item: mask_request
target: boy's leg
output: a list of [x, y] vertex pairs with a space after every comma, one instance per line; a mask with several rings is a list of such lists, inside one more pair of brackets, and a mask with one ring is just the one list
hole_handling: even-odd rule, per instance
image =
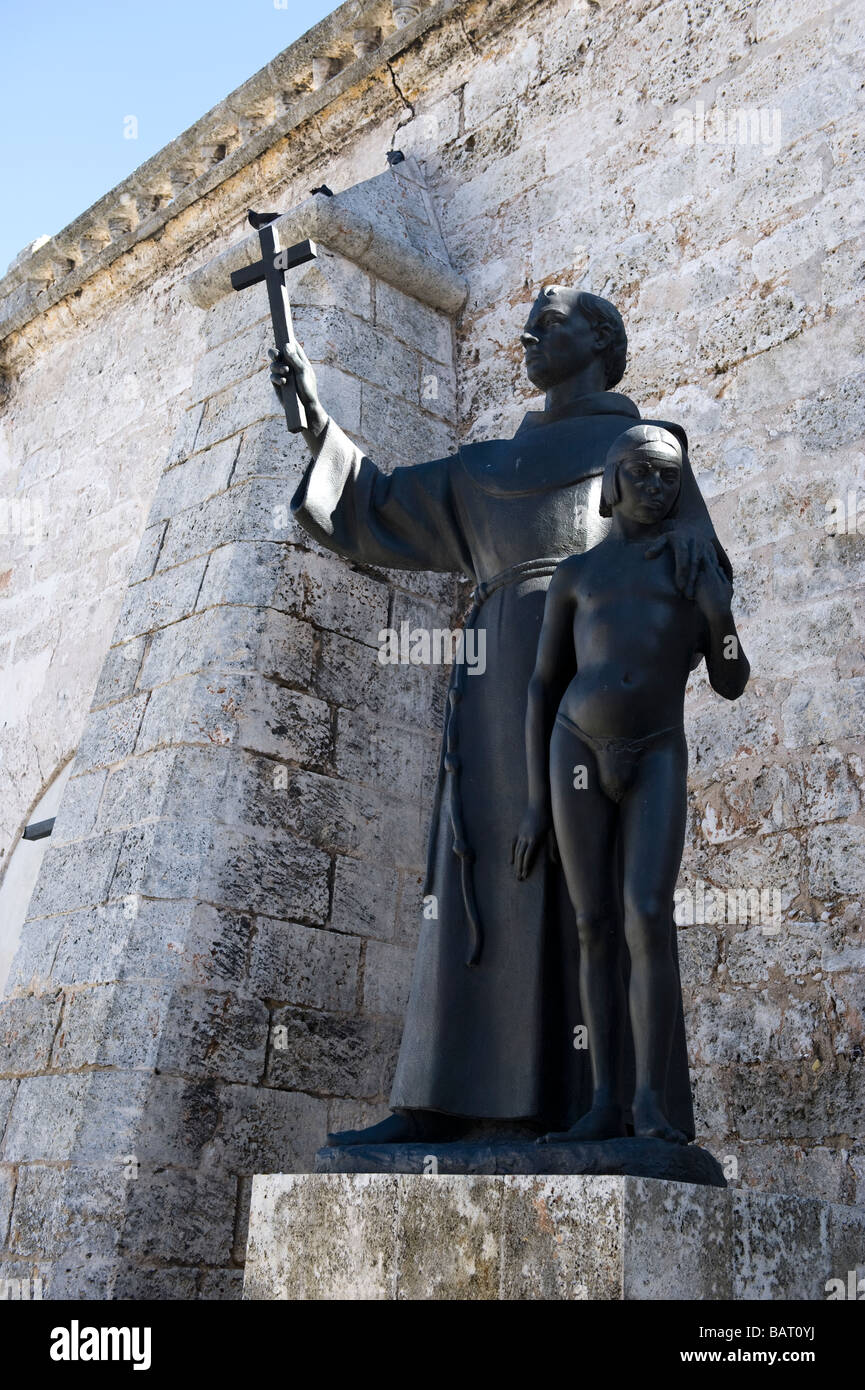
[[684, 843], [687, 801], [687, 749], [683, 731], [675, 731], [652, 743], [642, 754], [630, 788], [621, 805], [624, 869], [625, 936], [631, 959], [629, 1005], [635, 1052], [636, 1082], [633, 1109], [635, 1134], [685, 1142], [687, 1137], [670, 1124], [665, 1113], [665, 1093], [680, 985], [673, 955], [673, 910], [674, 894]]
[[593, 1106], [570, 1130], [546, 1136], [548, 1140], [560, 1138], [593, 1140], [625, 1135], [621, 1088], [624, 1006], [614, 875], [617, 808], [600, 790], [597, 763], [593, 751], [575, 732], [556, 723], [551, 741], [550, 768], [553, 822], [564, 875], [577, 920], [580, 959], [579, 970], [581, 1012], [587, 1028], [593, 1089]]

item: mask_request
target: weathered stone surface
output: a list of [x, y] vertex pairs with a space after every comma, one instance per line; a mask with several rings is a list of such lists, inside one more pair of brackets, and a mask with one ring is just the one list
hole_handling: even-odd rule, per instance
[[639, 1177], [289, 1174], [254, 1178], [244, 1299], [357, 1300], [586, 1300], [825, 1299], [827, 1279], [862, 1264], [861, 1244], [865, 1230], [865, 1209], [774, 1194], [716, 1189]]
[[0, 1003], [0, 1075], [11, 1076], [40, 1072], [48, 1066], [55, 1036], [63, 1007], [63, 998], [58, 990], [51, 993], [7, 999]]
[[322, 1094], [371, 1098], [383, 1095], [388, 1087], [400, 1033], [399, 1025], [369, 1018], [288, 1008], [274, 1010], [266, 1079], [269, 1084], [292, 1090], [318, 1092]]
[[148, 900], [136, 892], [98, 908], [69, 914], [61, 920], [62, 933], [49, 975], [57, 984], [70, 985], [132, 979], [174, 979], [182, 976], [191, 983], [215, 987], [240, 985], [246, 974], [246, 961], [254, 923], [249, 915], [194, 902]]
[[351, 1011], [356, 1002], [360, 944], [358, 939], [299, 925], [261, 918], [257, 925], [249, 972], [250, 986], [261, 998], [313, 1008]]
[[[230, 1171], [251, 1176], [257, 1171], [309, 1171], [315, 1150], [327, 1128], [327, 1102], [323, 1099], [300, 1092], [277, 1089], [271, 1086], [228, 1086], [220, 1094], [220, 1125], [207, 1149], [207, 1159], [211, 1164], [218, 1157], [220, 1163]], [[238, 1253], [242, 1260], [245, 1247], [245, 1233]]]
[[121, 835], [104, 834], [96, 838], [48, 848], [41, 873], [29, 905], [30, 917], [38, 917], [71, 910], [86, 905], [103, 903], [107, 898], [121, 848]]
[[198, 1283], [197, 1298], [204, 1301], [236, 1301], [242, 1299], [243, 1283], [243, 1270], [239, 1268], [228, 1268], [223, 1270], [208, 1270], [203, 1273]]
[[[216, 1076], [229, 1081], [258, 1081], [263, 1069], [268, 1027], [267, 1011], [259, 1002], [212, 991], [181, 989], [169, 984], [123, 984], [98, 985], [69, 991], [62, 1030], [55, 1049], [55, 1065], [71, 1071], [94, 1065], [124, 1068], [155, 1068], [161, 1073], [181, 1073], [187, 1076]], [[129, 1027], [131, 1017], [137, 1020], [134, 1030]]]
[[336, 862], [330, 924], [338, 931], [388, 940], [393, 937], [399, 885], [399, 876], [396, 870], [382, 866], [374, 861], [337, 856]]
[[264, 679], [232, 673], [184, 677], [156, 689], [151, 695], [136, 743], [136, 753], [169, 744], [235, 745], [315, 768], [328, 762], [331, 749], [331, 711], [324, 702]]
[[120, 1239], [122, 1219], [131, 1179], [120, 1157], [117, 1161], [96, 1171], [91, 1167], [54, 1168], [46, 1166], [25, 1165], [20, 1168], [15, 1194], [14, 1211], [8, 1244], [13, 1257], [43, 1256], [54, 1257], [62, 1255], [71, 1244], [80, 1257], [111, 1255]]
[[307, 688], [311, 679], [314, 639], [311, 627], [274, 611], [219, 606], [194, 615], [157, 632], [150, 643], [139, 678], [139, 684], [152, 688], [181, 676], [214, 667], [221, 672], [260, 670], [266, 675]]
[[408, 999], [414, 955], [413, 948], [373, 940], [369, 940], [365, 950], [363, 1002], [365, 1010], [372, 1014], [388, 1015], [402, 1019]]
[[134, 1152], [137, 1111], [148, 1091], [148, 1078], [145, 1074], [123, 1073], [118, 1071], [24, 1077], [19, 1084], [2, 1143], [2, 1157], [6, 1162], [23, 1163], [35, 1158], [60, 1162], [68, 1160], [99, 1161], [107, 1154], [118, 1155]]
[[10, 1166], [0, 1164], [0, 1244], [5, 1247], [8, 1243], [7, 1237], [17, 1176], [16, 1170]]
[[130, 587], [115, 633], [116, 640], [122, 642], [141, 634], [145, 634], [176, 621], [193, 611], [205, 572], [206, 560], [196, 559], [180, 565], [170, 571], [161, 572]]
[[74, 770], [77, 775], [98, 767], [110, 766], [121, 761], [130, 754], [134, 746], [147, 701], [147, 694], [141, 694], [95, 712], [89, 717], [86, 730], [78, 749]]
[[236, 1199], [236, 1180], [228, 1175], [220, 1177], [174, 1172], [151, 1174], [142, 1173], [130, 1187], [127, 1212], [123, 1230], [124, 1250], [144, 1258], [156, 1256], [162, 1259], [194, 1263], [217, 1264], [230, 1258]]

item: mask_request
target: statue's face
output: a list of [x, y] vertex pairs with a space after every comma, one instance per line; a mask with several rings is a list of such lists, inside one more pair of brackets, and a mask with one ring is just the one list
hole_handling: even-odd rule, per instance
[[554, 296], [543, 292], [533, 306], [520, 339], [525, 351], [526, 369], [530, 382], [542, 391], [568, 380], [598, 357], [602, 349], [597, 333], [576, 307], [577, 291], [558, 287]]
[[668, 515], [678, 497], [681, 481], [681, 466], [647, 457], [638, 452], [623, 459], [618, 468], [619, 500], [614, 508], [631, 521], [645, 525], [656, 523]]

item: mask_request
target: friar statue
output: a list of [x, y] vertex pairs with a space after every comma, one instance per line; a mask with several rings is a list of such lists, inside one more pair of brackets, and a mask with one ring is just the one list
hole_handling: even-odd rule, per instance
[[[610, 302], [585, 292], [552, 285], [539, 293], [521, 335], [529, 381], [546, 395], [544, 410], [528, 412], [513, 438], [465, 444], [454, 455], [384, 473], [349, 439], [319, 401], [313, 369], [299, 345], [287, 346], [270, 368], [278, 395], [291, 373], [308, 417], [304, 438], [313, 457], [291, 503], [296, 519], [319, 543], [352, 561], [390, 568], [453, 572], [474, 581], [473, 604], [465, 623], [485, 633], [486, 669], [465, 680], [465, 665], [455, 664], [448, 695], [438, 783], [435, 792], [424, 895], [433, 895], [438, 914], [423, 920], [388, 1117], [369, 1128], [330, 1135], [329, 1145], [446, 1141], [481, 1133], [568, 1130], [592, 1105], [592, 1077], [583, 1045], [576, 924], [552, 837], [548, 837], [532, 875], [518, 880], [511, 865], [513, 842], [527, 799], [524, 729], [528, 693], [550, 580], [560, 560], [598, 544], [610, 525], [598, 512], [605, 458], [614, 440], [642, 417], [631, 399], [613, 390], [625, 372], [627, 340], [621, 316]], [[675, 584], [691, 598], [701, 571], [716, 555], [727, 575], [731, 572], [689, 465], [685, 431], [673, 422], [653, 421], [676, 436], [682, 448], [682, 478], [676, 518], [662, 528], [661, 545], [669, 547]], [[680, 998], [665, 1087], [665, 1115], [684, 1138], [695, 1136]], [[624, 1039], [623, 1112], [633, 1091], [633, 1047]], [[628, 976], [627, 952], [622, 950], [621, 971]]]

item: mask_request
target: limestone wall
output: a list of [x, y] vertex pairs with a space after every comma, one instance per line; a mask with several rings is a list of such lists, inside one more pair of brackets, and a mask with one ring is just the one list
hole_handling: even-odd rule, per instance
[[[397, 141], [422, 156], [454, 265], [470, 283], [469, 301], [459, 324], [461, 436], [480, 437], [515, 426], [528, 401], [516, 335], [537, 282], [578, 282], [616, 302], [629, 326], [630, 362], [622, 387], [648, 415], [680, 421], [688, 431], [694, 467], [738, 576], [737, 615], [754, 674], [743, 700], [727, 706], [697, 678], [689, 705], [693, 811], [681, 882], [698, 920], [679, 933], [699, 1133], [743, 1183], [863, 1201], [863, 1073], [865, 825], [861, 807], [865, 705], [862, 586], [865, 542], [855, 523], [855, 495], [865, 524], [862, 284], [863, 183], [859, 135], [863, 16], [857, 5], [679, 3], [513, 7], [501, 33], [467, 49], [450, 30], [394, 62], [399, 86], [416, 111]], [[739, 905], [738, 889], [779, 893], [783, 922], [754, 921]], [[831, 499], [844, 499], [846, 530], [830, 535]], [[724, 889], [720, 924], [700, 887]], [[482, 8], [467, 6], [463, 15], [469, 37]], [[739, 144], [740, 120], [751, 142]]]
[[[632, 361], [622, 386], [646, 413], [683, 423], [695, 468], [737, 572], [740, 625], [754, 674], [738, 706], [724, 705], [697, 679], [689, 705], [693, 811], [682, 881], [701, 917], [680, 930], [699, 1135], [744, 1185], [865, 1201], [863, 1037], [862, 535], [827, 531], [827, 502], [863, 490], [861, 183], [857, 142], [863, 16], [856, 4], [578, 4], [442, 0], [354, 61], [341, 49], [330, 81], [289, 87], [285, 72], [314, 58], [314, 43], [255, 78], [253, 96], [277, 104], [204, 170], [170, 155], [180, 192], [68, 271], [46, 247], [0, 292], [9, 455], [4, 495], [41, 488], [53, 524], [77, 518], [39, 548], [12, 536], [5, 608], [17, 644], [3, 649], [3, 694], [14, 714], [0, 768], [11, 784], [7, 842], [66, 752], [81, 744], [12, 983], [0, 1093], [10, 1272], [39, 1260], [67, 1268], [56, 1289], [83, 1287], [83, 1234], [59, 1217], [106, 1194], [91, 1287], [217, 1295], [236, 1286], [247, 1175], [274, 1166], [304, 1166], [322, 1128], [381, 1114], [411, 959], [412, 915], [396, 917], [417, 858], [440, 686], [429, 672], [394, 721], [392, 686], [368, 686], [371, 630], [385, 611], [452, 613], [447, 588], [350, 573], [272, 525], [301, 462], [274, 418], [261, 368], [267, 325], [239, 295], [203, 312], [180, 300], [179, 281], [241, 238], [246, 206], [297, 207], [322, 180], [338, 192], [380, 174], [391, 145], [414, 157], [431, 195], [450, 264], [469, 286], [456, 326], [456, 403], [416, 412], [407, 442], [386, 399], [388, 380], [367, 380], [366, 407], [352, 382], [362, 332], [390, 332], [385, 288], [337, 257], [307, 283], [297, 329], [321, 360], [326, 403], [387, 463], [436, 455], [461, 440], [510, 431], [532, 403], [516, 335], [539, 282], [577, 282], [616, 301], [628, 324]], [[781, 922], [712, 921], [700, 885], [781, 894]], [[424, 348], [416, 340], [379, 348], [391, 374]], [[281, 872], [292, 881], [284, 915], [263, 904], [262, 894]], [[356, 838], [370, 817], [354, 789], [375, 784], [377, 840]], [[715, 112], [745, 129], [751, 143], [719, 143]], [[272, 780], [274, 763], [289, 767], [292, 793], [280, 800]], [[132, 1184], [119, 1160], [132, 1152], [151, 1186]], [[126, 1035], [128, 1018], [151, 1019], [150, 1042]], [[391, 781], [403, 813], [381, 821]], [[285, 539], [284, 570], [268, 560]], [[137, 1128], [123, 1128], [132, 1094]]]

